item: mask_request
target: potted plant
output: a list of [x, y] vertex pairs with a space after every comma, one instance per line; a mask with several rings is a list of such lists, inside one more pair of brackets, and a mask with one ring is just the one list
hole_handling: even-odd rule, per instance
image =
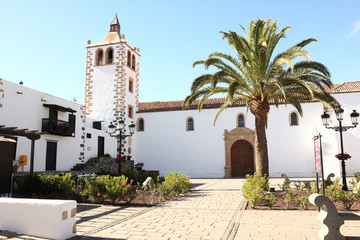
[[339, 159], [337, 160], [347, 160], [351, 158], [351, 156], [347, 153], [342, 153], [344, 154], [340, 153], [334, 156], [337, 158]]
[[17, 160], [13, 160], [13, 167], [12, 172], [15, 173], [18, 171], [19, 163], [19, 161]]

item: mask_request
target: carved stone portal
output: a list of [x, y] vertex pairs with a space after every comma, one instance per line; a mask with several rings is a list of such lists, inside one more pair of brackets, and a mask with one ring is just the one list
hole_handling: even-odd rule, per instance
[[[244, 140], [251, 144], [253, 152], [254, 150], [255, 136], [255, 132], [247, 128], [243, 127], [239, 128], [235, 128], [229, 132], [226, 128], [224, 131], [225, 151], [225, 177], [232, 177], [231, 158], [231, 150], [234, 143], [240, 140]], [[255, 168], [255, 159], [256, 157], [254, 153], [251, 155], [254, 156], [253, 158], [254, 170]]]

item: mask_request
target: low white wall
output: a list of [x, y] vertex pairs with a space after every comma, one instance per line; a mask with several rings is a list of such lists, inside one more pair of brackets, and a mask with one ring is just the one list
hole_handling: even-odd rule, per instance
[[0, 229], [23, 234], [52, 239], [67, 239], [75, 236], [76, 230], [76, 209], [77, 205], [76, 201], [60, 200], [28, 199], [14, 198], [0, 198]]

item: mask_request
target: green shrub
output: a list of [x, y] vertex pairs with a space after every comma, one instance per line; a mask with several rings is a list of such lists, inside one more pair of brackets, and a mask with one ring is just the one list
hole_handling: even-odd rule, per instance
[[299, 204], [300, 206], [303, 210], [307, 210], [309, 206], [309, 201], [308, 197], [300, 197], [296, 198], [296, 200]]
[[102, 203], [105, 201], [106, 197], [106, 189], [107, 177], [110, 177], [108, 176], [102, 175], [104, 176], [98, 176], [95, 174], [91, 175], [91, 176], [84, 178], [85, 183], [84, 190], [86, 194], [91, 196], [93, 197], [95, 202], [98, 203]]
[[129, 203], [135, 199], [140, 193], [139, 190], [141, 190], [140, 184], [141, 183], [130, 180], [131, 183], [127, 185], [128, 189], [128, 191], [127, 195], [124, 196], [124, 200]]
[[350, 210], [350, 209], [353, 205], [355, 203], [358, 201], [359, 195], [351, 191], [347, 191], [339, 190], [340, 191], [336, 191], [335, 195], [336, 201], [341, 203], [346, 210]]
[[355, 174], [354, 172], [353, 180], [355, 183], [359, 183], [360, 181], [360, 172], [356, 172]]
[[340, 182], [340, 178], [336, 178], [332, 185], [326, 187], [325, 192], [325, 196], [329, 198], [331, 201], [336, 202], [338, 201], [337, 196], [338, 196], [337, 192], [339, 192], [342, 188], [342, 184]]
[[[74, 182], [75, 177], [70, 173], [65, 173], [61, 175], [55, 174], [47, 174], [43, 173], [45, 174], [37, 175], [38, 174], [33, 175], [32, 192], [39, 195], [39, 197], [56, 198], [71, 198], [74, 194]], [[30, 175], [28, 174], [21, 178], [19, 183], [18, 190], [20, 194], [28, 194], [30, 190]]]
[[[158, 187], [141, 189], [141, 184], [148, 176], [147, 172], [143, 171], [139, 172], [132, 170], [127, 170], [126, 173], [137, 180], [130, 179], [124, 175], [114, 177], [107, 175], [98, 176], [94, 174], [88, 177], [78, 178], [70, 173], [59, 175], [45, 174], [33, 176], [33, 189], [32, 193], [36, 193], [41, 197], [45, 197], [73, 199], [80, 201], [89, 196], [93, 198], [96, 203], [105, 203], [103, 202], [109, 199], [113, 205], [117, 200], [121, 201], [124, 200], [129, 203], [141, 194], [144, 198], [147, 193], [145, 192], [150, 192], [153, 203], [156, 196], [165, 197], [172, 197], [189, 190], [191, 185], [190, 178], [182, 174], [174, 173], [173, 172], [163, 177], [157, 176], [158, 183]], [[29, 193], [30, 185], [30, 175], [25, 175], [20, 181], [18, 185], [19, 193], [24, 194]]]
[[116, 200], [122, 200], [129, 192], [130, 187], [129, 186], [128, 180], [124, 175], [117, 177], [104, 176], [104, 180], [106, 191], [105, 196], [110, 200], [112, 204], [114, 204]]
[[[312, 193], [317, 193], [317, 189], [316, 182], [311, 182], [310, 185], [310, 189]], [[319, 191], [320, 193], [322, 189], [319, 184]]]
[[134, 185], [135, 184], [139, 183], [140, 185], [145, 181], [148, 176], [148, 173], [145, 171], [139, 171], [132, 169], [126, 169], [122, 174], [126, 176], [129, 179], [134, 181]]
[[39, 178], [41, 182], [40, 189], [40, 194], [48, 195], [61, 196], [65, 194], [66, 193], [68, 194], [74, 190], [73, 187], [74, 180], [72, 178], [72, 174], [70, 173], [60, 175], [56, 174], [55, 175], [49, 174], [43, 174], [39, 175]]
[[290, 182], [285, 180], [284, 180], [283, 184], [278, 184], [278, 185], [282, 190], [283, 191], [287, 191], [291, 189], [290, 184]]
[[269, 193], [265, 195], [265, 199], [267, 204], [270, 208], [272, 208], [277, 199], [277, 197], [273, 194]]
[[172, 172], [167, 175], [164, 176], [164, 180], [162, 183], [158, 184], [159, 192], [160, 196], [163, 197], [167, 198], [168, 197], [172, 197], [178, 195], [178, 194], [187, 192], [190, 188], [191, 187], [190, 178], [180, 173], [178, 173]]
[[292, 190], [288, 190], [283, 198], [283, 201], [285, 205], [288, 210], [292, 208], [291, 207], [297, 194], [296, 193], [296, 192]]
[[[18, 191], [17, 189], [18, 194], [23, 195], [31, 194], [30, 193], [30, 178], [31, 180], [30, 174], [27, 174], [21, 178], [18, 183]], [[39, 175], [35, 174], [34, 174], [32, 178], [32, 192], [35, 193], [39, 194], [40, 192], [41, 182], [39, 178]]]
[[266, 175], [262, 176], [261, 174], [249, 175], [250, 174], [246, 175], [246, 179], [244, 184], [242, 188], [243, 195], [246, 199], [247, 197], [248, 202], [251, 207], [255, 207], [259, 205], [264, 202], [266, 194], [269, 188], [269, 179]]

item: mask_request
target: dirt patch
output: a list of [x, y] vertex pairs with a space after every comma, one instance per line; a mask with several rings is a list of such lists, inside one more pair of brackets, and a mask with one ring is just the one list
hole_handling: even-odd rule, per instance
[[[246, 209], [249, 210], [303, 210], [298, 202], [294, 201], [293, 201], [290, 209], [287, 209], [285, 202], [282, 200], [286, 193], [283, 191], [275, 191], [277, 192], [273, 193], [277, 198], [272, 208], [271, 208], [265, 204], [265, 203], [259, 206], [257, 206], [253, 208], [248, 205], [247, 205]], [[305, 197], [308, 199], [310, 194], [305, 191], [297, 190], [293, 191], [297, 194], [295, 198], [301, 197]], [[353, 204], [350, 210], [351, 211], [360, 211], [360, 199], [358, 202]], [[334, 203], [338, 211], [347, 211], [343, 206], [341, 203], [338, 202]], [[308, 207], [308, 210], [317, 210], [317, 207], [313, 205], [310, 203]]]

